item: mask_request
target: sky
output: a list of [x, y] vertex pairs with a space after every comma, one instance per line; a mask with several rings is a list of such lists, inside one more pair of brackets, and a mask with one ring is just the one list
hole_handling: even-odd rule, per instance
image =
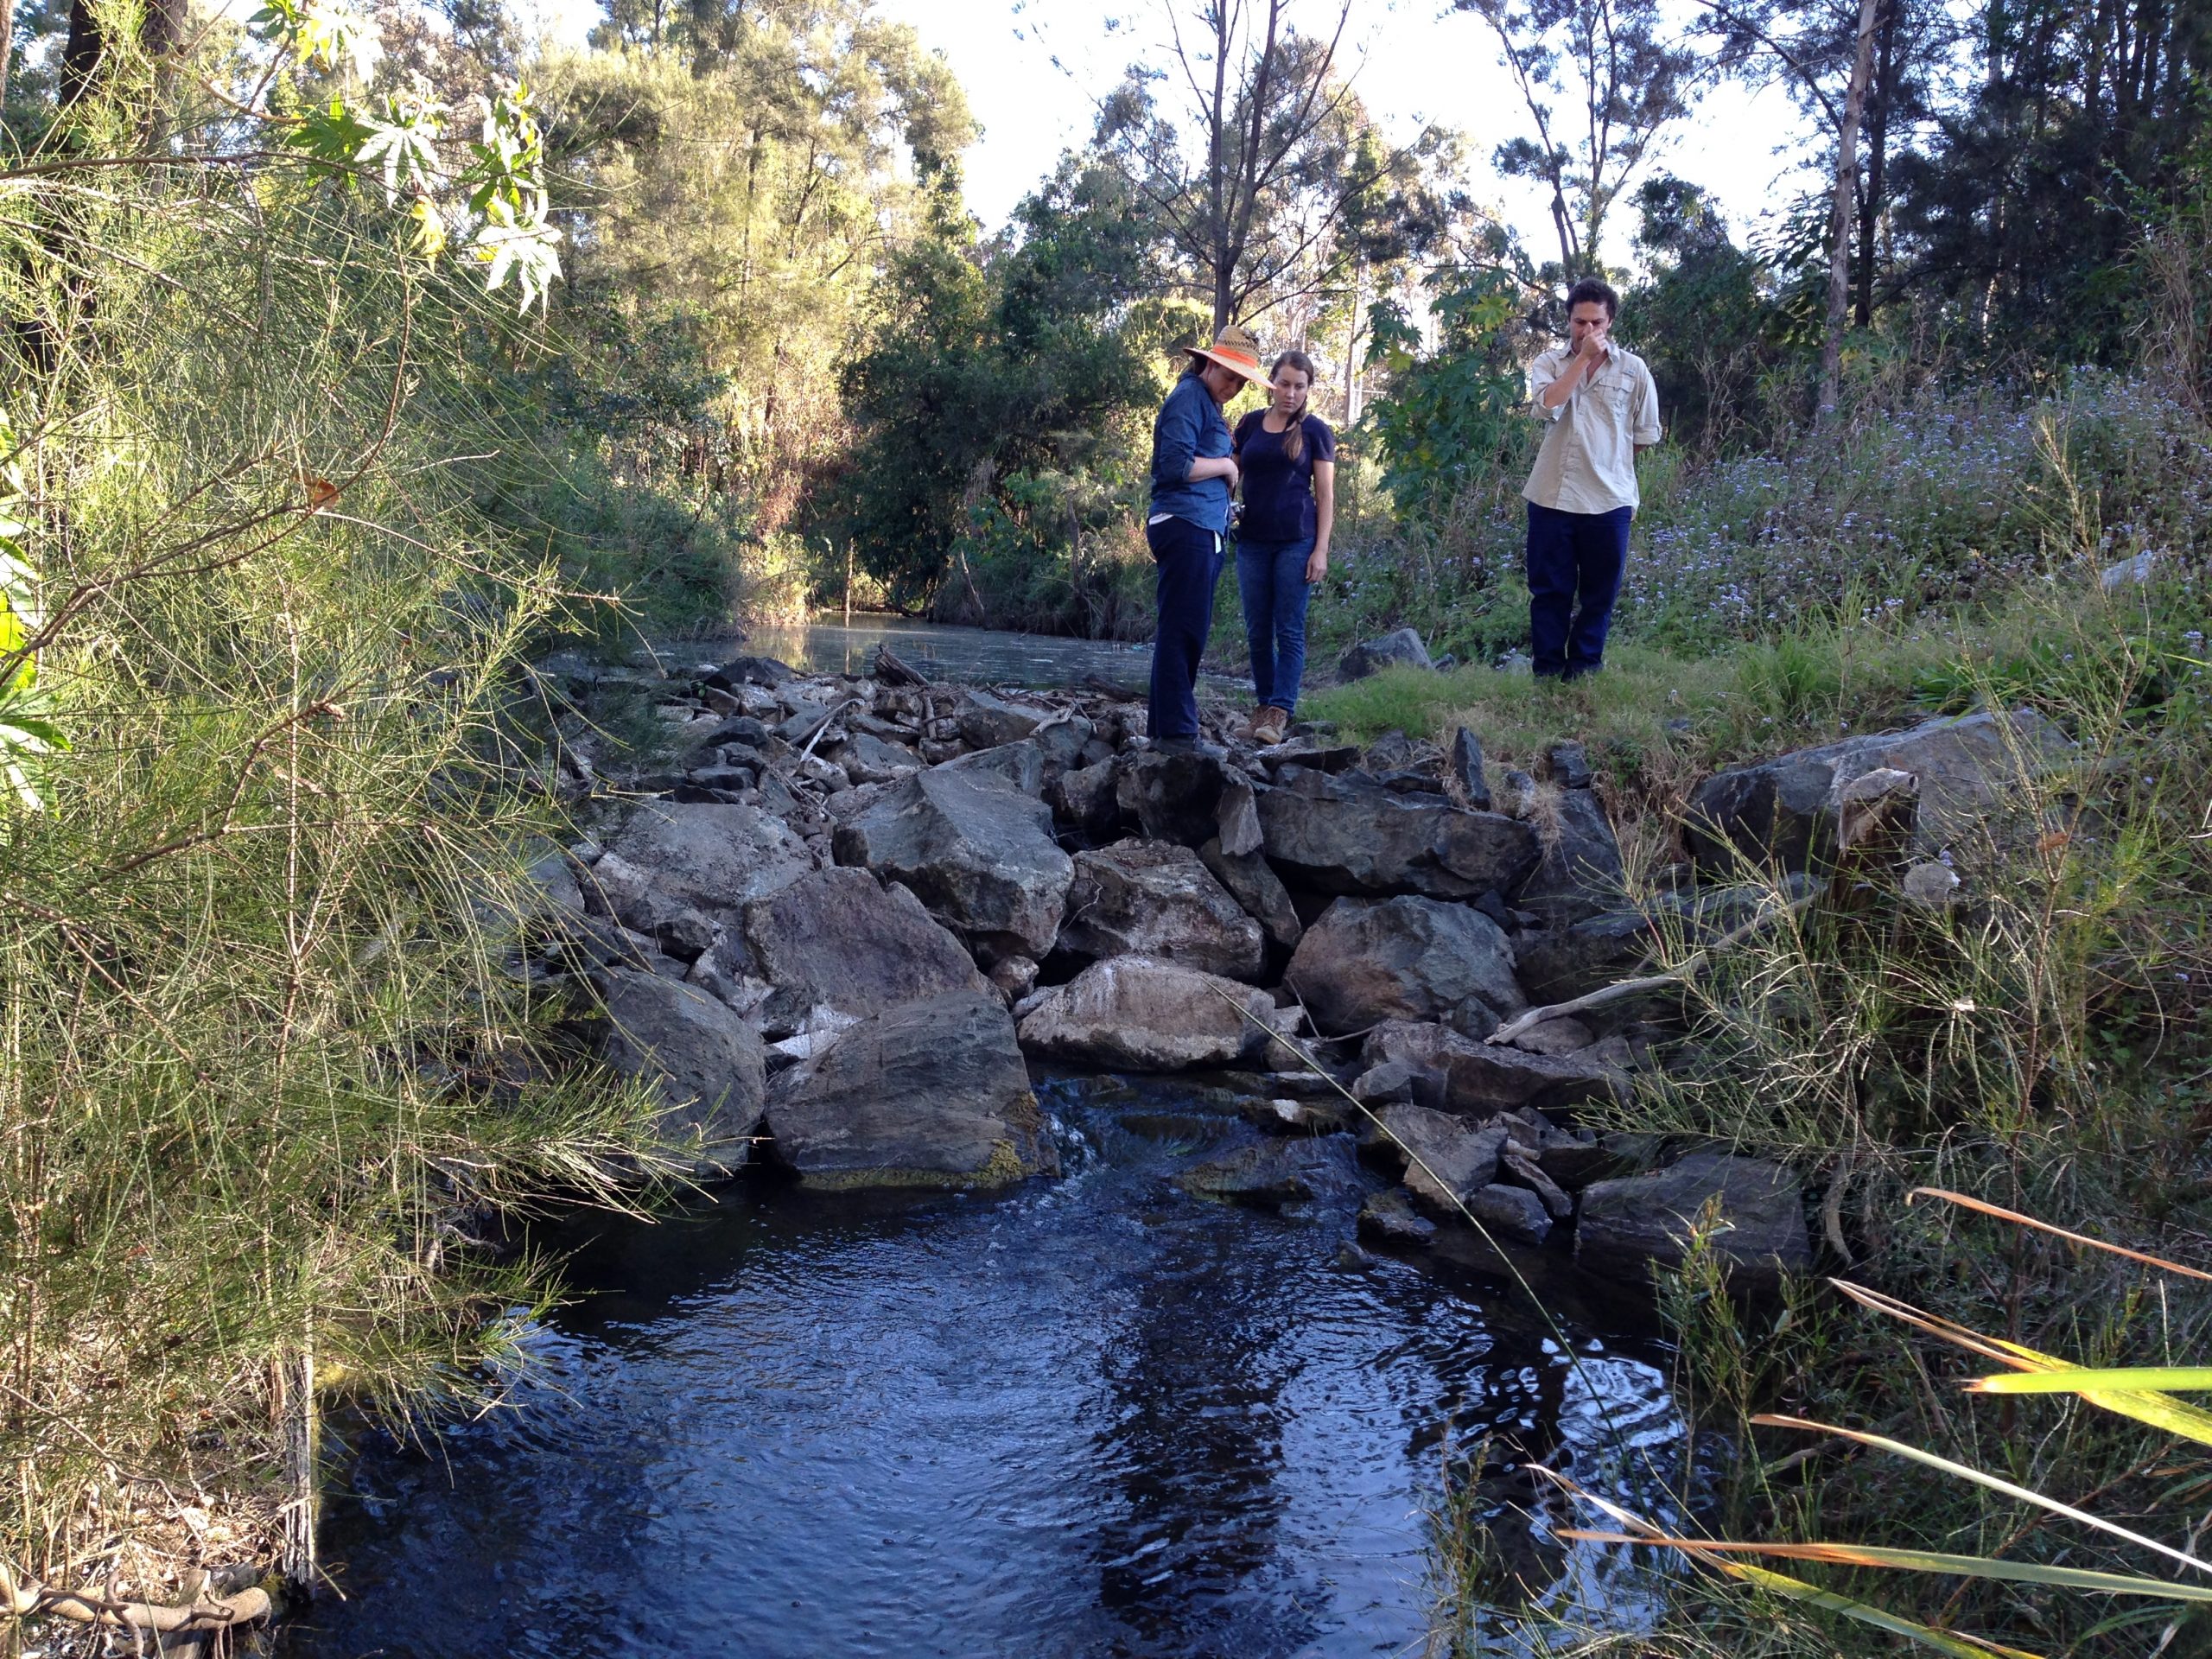
[[[876, 0], [880, 13], [912, 25], [923, 43], [947, 57], [984, 132], [964, 162], [969, 207], [988, 229], [995, 229], [1065, 149], [1080, 143], [1090, 130], [1095, 99], [1116, 84], [1131, 61], [1167, 61], [1157, 0]], [[1370, 111], [1392, 138], [1405, 142], [1432, 121], [1465, 133], [1476, 199], [1499, 209], [1539, 260], [1557, 246], [1544, 195], [1528, 182], [1498, 177], [1489, 164], [1496, 146], [1523, 130], [1527, 113], [1485, 22], [1471, 13], [1449, 13], [1449, 0], [1353, 0], [1342, 62]], [[1759, 231], [1763, 215], [1784, 209], [1806, 184], [1796, 160], [1807, 152], [1806, 126], [1782, 91], [1722, 86], [1709, 94], [1697, 113], [1645, 170], [1669, 170], [1713, 192], [1738, 242]], [[591, 0], [539, 0], [552, 35], [577, 44], [600, 14]], [[1620, 211], [1607, 227], [1607, 262], [1630, 266], [1633, 212]], [[1315, 28], [1336, 20], [1332, 0], [1299, 0], [1292, 16]]]

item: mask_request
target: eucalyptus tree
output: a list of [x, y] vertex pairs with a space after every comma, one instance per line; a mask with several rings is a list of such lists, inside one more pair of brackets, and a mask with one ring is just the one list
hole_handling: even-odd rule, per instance
[[1612, 206], [1674, 127], [1691, 113], [1701, 88], [1698, 55], [1675, 35], [1658, 0], [1453, 0], [1454, 9], [1479, 15], [1499, 40], [1502, 59], [1521, 94], [1531, 130], [1500, 146], [1495, 159], [1501, 172], [1536, 181], [1548, 188], [1563, 275], [1569, 278], [1601, 267], [1601, 238]]
[[[1420, 233], [1422, 144], [1434, 148], [1440, 134], [1401, 147], [1383, 143], [1352, 88], [1344, 50], [1350, 1], [1310, 9], [1310, 28], [1302, 27], [1294, 0], [1160, 0], [1154, 15], [1164, 34], [1157, 61], [1136, 64], [1100, 105], [1094, 148], [1124, 175], [1181, 283], [1210, 309], [1213, 329], [1318, 293], [1338, 276], [1363, 237]], [[1402, 226], [1385, 229], [1389, 206], [1402, 199], [1408, 210]]]

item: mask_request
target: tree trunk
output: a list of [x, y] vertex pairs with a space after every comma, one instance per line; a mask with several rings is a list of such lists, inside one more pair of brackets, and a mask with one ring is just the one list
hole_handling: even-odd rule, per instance
[[1820, 409], [1824, 416], [1832, 411], [1839, 400], [1842, 342], [1849, 312], [1851, 219], [1858, 179], [1857, 142], [1872, 74], [1875, 25], [1881, 0], [1861, 0], [1854, 56], [1838, 141], [1836, 175], [1831, 215], [1830, 259], [1827, 321], [1822, 358]]
[[8, 86], [8, 73], [11, 54], [15, 8], [14, 0], [0, 0], [0, 108], [4, 108]]
[[1859, 200], [1858, 293], [1854, 321], [1856, 327], [1870, 327], [1872, 319], [1876, 244], [1885, 188], [1887, 131], [1897, 75], [1895, 41], [1902, 0], [1882, 0], [1876, 65], [1868, 116], [1868, 162], [1866, 185]]

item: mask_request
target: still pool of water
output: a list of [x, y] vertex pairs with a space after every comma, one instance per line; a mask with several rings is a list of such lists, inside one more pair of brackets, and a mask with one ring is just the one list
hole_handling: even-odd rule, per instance
[[[1352, 1246], [1356, 1207], [1376, 1179], [1345, 1160], [1334, 1191], [1278, 1215], [1187, 1197], [1172, 1176], [1254, 1135], [1219, 1097], [1184, 1082], [1043, 1082], [1068, 1173], [998, 1198], [841, 1198], [749, 1189], [690, 1217], [651, 1226], [607, 1220], [572, 1262], [579, 1298], [532, 1334], [537, 1364], [513, 1405], [422, 1449], [369, 1438], [328, 1507], [322, 1549], [347, 1599], [323, 1595], [286, 1634], [284, 1651], [309, 1656], [922, 1656], [1193, 1659], [1422, 1654], [1432, 1618], [1427, 1520], [1446, 1446], [1498, 1429], [1586, 1480], [1662, 1513], [1681, 1438], [1652, 1344], [1606, 1333], [1557, 1268], [1556, 1332], [1508, 1287], [1433, 1276]], [[1615, 1551], [1537, 1542], [1518, 1552], [1554, 1605], [1617, 1627], [1642, 1623], [1649, 1589]]]
[[[754, 626], [742, 639], [707, 639], [662, 650], [664, 661], [725, 660], [742, 652], [774, 658], [807, 674], [868, 673], [881, 645], [933, 680], [957, 683], [1067, 688], [1101, 679], [1141, 696], [1149, 680], [1151, 645], [921, 623], [885, 616], [861, 616], [849, 625], [830, 620]], [[1201, 681], [1230, 696], [1249, 685], [1243, 675], [1202, 672]]]

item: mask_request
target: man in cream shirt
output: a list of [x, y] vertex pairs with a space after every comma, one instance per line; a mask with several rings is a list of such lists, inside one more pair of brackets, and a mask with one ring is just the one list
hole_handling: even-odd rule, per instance
[[1573, 679], [1599, 669], [1613, 607], [1623, 580], [1631, 520], [1640, 499], [1634, 457], [1662, 437], [1656, 386], [1643, 360], [1609, 341], [1618, 296], [1597, 278], [1583, 278], [1568, 293], [1570, 345], [1539, 354], [1529, 371], [1534, 411], [1550, 423], [1523, 494], [1528, 505], [1526, 556], [1534, 671], [1538, 677]]

